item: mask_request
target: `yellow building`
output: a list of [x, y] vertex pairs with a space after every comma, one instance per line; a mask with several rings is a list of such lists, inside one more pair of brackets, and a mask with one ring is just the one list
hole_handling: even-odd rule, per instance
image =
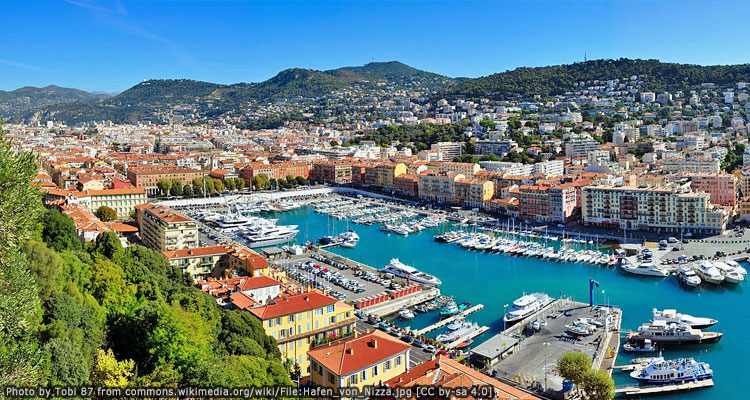
[[395, 189], [394, 178], [399, 175], [406, 173], [406, 165], [402, 163], [382, 163], [376, 166], [376, 176], [377, 174], [376, 183], [377, 186], [391, 189]]
[[411, 346], [380, 331], [375, 331], [308, 351], [311, 365], [311, 381], [313, 385], [320, 387], [327, 387], [337, 389], [341, 387], [357, 387], [361, 390], [366, 386], [380, 385], [384, 382], [408, 371], [409, 357]]
[[457, 174], [461, 174], [467, 177], [472, 177], [481, 170], [479, 164], [473, 163], [449, 162], [444, 162], [437, 164], [438, 172], [444, 173], [445, 172], [452, 172]]
[[461, 205], [475, 208], [483, 207], [484, 202], [492, 198], [494, 194], [494, 185], [492, 181], [479, 179], [466, 178], [455, 181], [455, 187], [456, 199]]
[[149, 203], [136, 207], [137, 212], [136, 217], [139, 227], [141, 239], [146, 246], [160, 252], [165, 251], [181, 249], [193, 248], [198, 246], [198, 230], [197, 223], [191, 219], [167, 207], [157, 206]]
[[278, 344], [282, 357], [293, 360], [298, 364], [303, 375], [308, 375], [310, 371], [310, 363], [307, 354], [309, 350], [335, 339], [352, 335], [354, 331], [355, 318], [353, 306], [317, 291], [313, 291], [304, 293], [279, 297], [259, 307], [254, 307], [247, 310], [260, 320], [267, 334], [275, 338]]
[[464, 175], [451, 172], [444, 172], [442, 173], [430, 170], [426, 170], [418, 175], [418, 194], [420, 198], [439, 203], [448, 204], [455, 204], [457, 201], [455, 189], [457, 181], [466, 177]]
[[89, 208], [93, 214], [102, 206], [106, 206], [114, 209], [117, 213], [118, 218], [127, 218], [133, 210], [138, 206], [147, 203], [147, 198], [146, 191], [142, 188], [120, 188], [118, 189], [88, 190], [83, 192], [81, 199], [88, 198]]

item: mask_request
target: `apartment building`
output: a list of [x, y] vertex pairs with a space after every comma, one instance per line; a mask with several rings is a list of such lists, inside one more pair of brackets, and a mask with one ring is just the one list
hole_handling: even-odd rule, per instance
[[566, 143], [565, 149], [567, 157], [587, 157], [588, 153], [594, 151], [600, 150], [601, 146], [599, 142], [593, 139], [574, 139]]
[[439, 152], [440, 157], [440, 161], [451, 161], [462, 154], [462, 143], [458, 142], [439, 142], [431, 145], [431, 150]]
[[564, 174], [564, 162], [561, 160], [551, 160], [530, 164], [526, 164], [514, 162], [490, 161], [479, 161], [480, 167], [486, 170], [501, 172], [511, 175], [535, 175], [539, 174], [547, 176], [560, 176]]
[[380, 163], [375, 167], [376, 173], [376, 186], [391, 189], [395, 189], [394, 181], [395, 177], [406, 173], [406, 165], [403, 163]]
[[295, 177], [300, 176], [306, 178], [306, 179], [310, 177], [311, 165], [307, 163], [284, 162], [282, 163], [274, 163], [270, 164], [258, 163], [251, 163], [244, 166], [239, 172], [239, 176], [245, 180], [247, 186], [252, 185], [252, 178], [257, 175], [264, 174], [270, 179], [281, 179], [286, 178], [289, 174]]
[[183, 185], [190, 184], [196, 178], [202, 178], [204, 175], [202, 171], [196, 169], [162, 165], [157, 166], [135, 166], [127, 169], [127, 177], [131, 184], [137, 188], [144, 188], [149, 195], [157, 195], [160, 191], [156, 185], [162, 179], [179, 179]]
[[265, 258], [254, 251], [238, 245], [220, 245], [205, 247], [180, 249], [161, 252], [170, 264], [190, 274], [195, 281], [212, 277], [218, 277], [223, 275], [225, 270], [246, 271], [252, 276], [267, 275], [270, 267]]
[[467, 207], [478, 208], [483, 207], [484, 202], [492, 198], [494, 194], [494, 186], [492, 181], [472, 178], [462, 178], [455, 181], [455, 201], [463, 206]]
[[556, 185], [549, 188], [549, 220], [552, 222], [565, 223], [572, 219], [580, 210], [580, 205], [578, 201], [578, 191], [576, 185], [571, 183]]
[[466, 177], [473, 177], [481, 168], [479, 164], [473, 163], [447, 162], [437, 163], [437, 168], [438, 172], [442, 173], [446, 172], [450, 172], [463, 175]]
[[342, 184], [347, 184], [352, 182], [352, 165], [348, 163], [333, 161], [325, 161], [323, 162], [316, 162], [313, 166], [313, 177], [317, 183]]
[[709, 193], [686, 192], [671, 188], [665, 188], [622, 186], [592, 185], [583, 188], [582, 217], [584, 224], [619, 229], [651, 230], [656, 231], [677, 232], [684, 229], [701, 233], [713, 233], [722, 232], [726, 227], [729, 214], [725, 208], [711, 205]]
[[322, 346], [324, 349], [331, 348], [326, 345], [332, 338], [346, 337], [353, 334], [356, 320], [353, 306], [316, 291], [311, 291], [303, 293], [290, 295], [283, 295], [267, 302], [262, 306], [248, 308], [248, 311], [258, 318], [267, 334], [275, 339], [283, 358], [290, 359], [300, 366], [300, 369], [304, 375], [310, 374], [310, 362], [307, 356], [309, 350]]
[[161, 252], [165, 251], [198, 247], [198, 230], [197, 223], [191, 219], [167, 207], [162, 206], [158, 206], [148, 203], [143, 205], [136, 207], [136, 218], [139, 228], [142, 242], [148, 247]]
[[385, 333], [378, 330], [374, 331], [342, 341], [332, 345], [310, 350], [308, 354], [311, 361], [311, 383], [316, 386], [337, 389], [343, 387], [355, 387], [361, 390], [366, 386], [376, 386], [409, 370], [409, 357], [412, 346], [394, 338]]
[[428, 170], [418, 174], [418, 190], [419, 198], [438, 203], [447, 204], [455, 204], [456, 200], [455, 186], [455, 182], [466, 177], [464, 175], [452, 172], [439, 172]]
[[681, 157], [671, 158], [662, 160], [663, 172], [671, 174], [691, 172], [692, 173], [720, 173], [720, 162], [718, 159], [701, 157], [699, 158], [691, 158], [689, 159]]
[[395, 192], [400, 195], [414, 198], [418, 197], [419, 192], [418, 187], [418, 176], [414, 174], [407, 174], [409, 173], [396, 176], [394, 179]]
[[106, 206], [116, 210], [118, 218], [126, 218], [137, 206], [145, 204], [147, 201], [146, 189], [142, 188], [128, 188], [79, 191], [51, 188], [45, 192], [44, 197], [45, 204], [54, 204], [58, 205], [69, 204], [75, 204], [86, 207], [91, 213], [95, 213], [102, 206]]
[[692, 191], [709, 193], [710, 197], [711, 203], [716, 204], [733, 207], [737, 204], [738, 184], [737, 178], [733, 174], [719, 173], [694, 173], [682, 175], [691, 180], [691, 185]]

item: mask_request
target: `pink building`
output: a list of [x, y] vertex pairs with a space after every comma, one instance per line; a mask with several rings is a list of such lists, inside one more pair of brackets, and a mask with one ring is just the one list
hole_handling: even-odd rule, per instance
[[710, 199], [712, 203], [721, 205], [734, 207], [736, 203], [738, 184], [737, 179], [734, 175], [725, 173], [693, 173], [684, 175], [692, 180], [691, 187], [694, 192], [705, 192], [710, 194]]

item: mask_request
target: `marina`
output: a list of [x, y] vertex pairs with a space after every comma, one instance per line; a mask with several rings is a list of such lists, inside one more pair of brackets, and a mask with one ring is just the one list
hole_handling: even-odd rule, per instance
[[[729, 331], [724, 321], [736, 320], [736, 314], [709, 306], [711, 298], [738, 302], [740, 309], [748, 310], [748, 303], [742, 296], [743, 284], [688, 287], [676, 279], [657, 279], [629, 274], [619, 268], [602, 268], [602, 264], [580, 263], [571, 258], [555, 261], [543, 256], [516, 256], [499, 252], [467, 251], [456, 244], [450, 245], [436, 241], [435, 237], [457, 229], [442, 225], [425, 229], [414, 235], [384, 234], [380, 225], [352, 224], [351, 219], [337, 219], [313, 211], [309, 204], [297, 209], [268, 215], [282, 225], [297, 225], [300, 232], [291, 243], [310, 243], [321, 237], [354, 230], [360, 238], [354, 248], [333, 246], [319, 252], [349, 263], [373, 266], [373, 270], [381, 269], [394, 258], [442, 281], [438, 289], [428, 297], [426, 291], [413, 299], [402, 298], [371, 308], [380, 316], [390, 319], [388, 324], [416, 332], [442, 321], [437, 311], [415, 312], [414, 318], [402, 319], [397, 314], [404, 305], [414, 310], [423, 304], [446, 295], [455, 297], [456, 301], [484, 305], [484, 311], [471, 315], [471, 321], [487, 329], [469, 345], [469, 349], [480, 346], [506, 329], [503, 317], [509, 305], [523, 293], [544, 292], [556, 298], [589, 299], [588, 278], [597, 281], [601, 285], [591, 293], [595, 304], [610, 305], [615, 304], [623, 327], [634, 329], [652, 318], [651, 308], [670, 309], [679, 304], [680, 311], [689, 311], [691, 315], [709, 316], [722, 321], [722, 330]], [[699, 353], [701, 359], [709, 362], [722, 383], [737, 378], [737, 372], [731, 368], [730, 355], [722, 350], [726, 346], [740, 347], [738, 335], [728, 335], [720, 343], [701, 345]], [[618, 332], [610, 332], [609, 337], [600, 339], [603, 351], [594, 363], [609, 372], [616, 365], [626, 364], [640, 353], [618, 353], [621, 344]], [[612, 249], [600, 248], [595, 238], [564, 242], [560, 235], [556, 241], [547, 238], [547, 244], [558, 252], [563, 246], [613, 256]], [[731, 388], [718, 383], [709, 391], [679, 392], [680, 398], [704, 399], [707, 394], [731, 393]], [[530, 379], [531, 373], [504, 377], [500, 373], [499, 378], [511, 380], [528, 388], [541, 385], [541, 379]], [[666, 357], [674, 358], [696, 356], [698, 350], [678, 347], [663, 350]], [[617, 387], [632, 387], [637, 384], [628, 375], [614, 373]], [[564, 326], [575, 322], [577, 317], [556, 328], [550, 326], [554, 320], [547, 318], [547, 325], [543, 330], [555, 331], [566, 335]], [[526, 241], [544, 244], [545, 238], [525, 238]], [[664, 390], [660, 399], [678, 395]], [[579, 351], [581, 344], [571, 344], [570, 350]], [[615, 351], [616, 356], [613, 360], [605, 350]], [[650, 293], [647, 299], [633, 293]], [[434, 329], [427, 335], [438, 334], [440, 330]], [[494, 234], [512, 240], [521, 239]], [[618, 395], [627, 393], [618, 389]]]

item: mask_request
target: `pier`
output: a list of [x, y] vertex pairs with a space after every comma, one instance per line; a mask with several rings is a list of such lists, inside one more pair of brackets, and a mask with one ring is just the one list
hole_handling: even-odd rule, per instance
[[712, 379], [707, 379], [698, 381], [675, 384], [652, 386], [628, 386], [615, 389], [615, 396], [636, 396], [652, 394], [659, 394], [678, 391], [688, 390], [711, 387], [715, 385]]
[[642, 366], [638, 364], [628, 364], [626, 365], [618, 365], [612, 366], [612, 370], [619, 370], [624, 372], [627, 371], [632, 371], [637, 369]]
[[439, 328], [447, 325], [451, 322], [461, 317], [463, 317], [484, 308], [483, 304], [478, 304], [454, 315], [454, 316], [444, 319], [434, 324], [428, 326], [419, 330], [413, 331], [417, 335], [422, 335], [426, 333]]
[[459, 345], [480, 335], [490, 329], [486, 326], [482, 326], [474, 332], [472, 332], [465, 337], [464, 338], [460, 338], [455, 341], [445, 345], [446, 349], [450, 350], [453, 349]]

